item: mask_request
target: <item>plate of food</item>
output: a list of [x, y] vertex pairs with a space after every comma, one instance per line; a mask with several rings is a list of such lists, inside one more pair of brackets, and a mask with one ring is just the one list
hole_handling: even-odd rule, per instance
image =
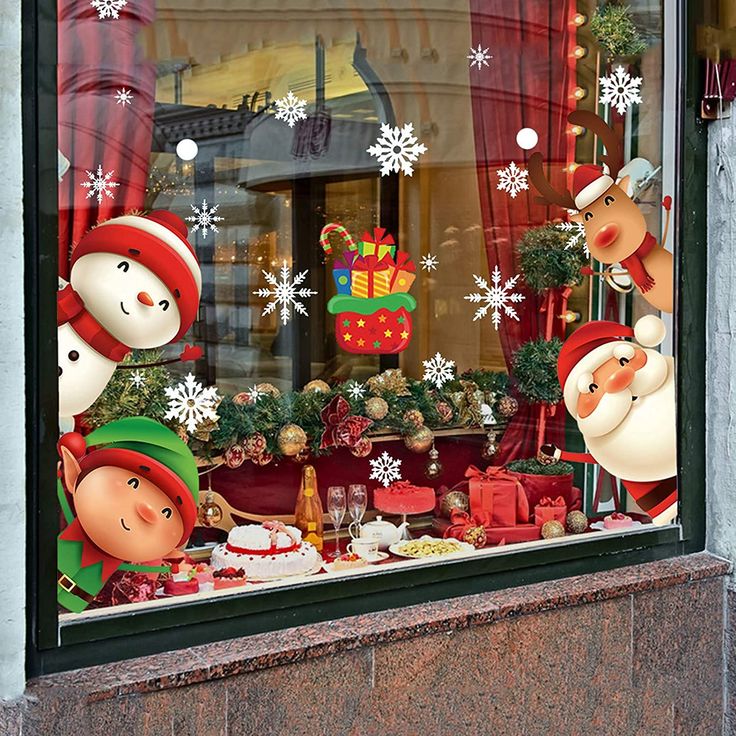
[[424, 535], [418, 539], [401, 541], [390, 546], [389, 551], [396, 556], [415, 559], [441, 558], [475, 551], [473, 545], [454, 539], [440, 539]]
[[324, 562], [321, 568], [328, 572], [338, 572], [355, 569], [366, 568], [375, 562], [381, 561], [388, 558], [388, 554], [380, 552], [376, 553], [375, 557], [368, 559], [361, 557], [354, 553], [348, 553], [344, 554], [330, 562]]

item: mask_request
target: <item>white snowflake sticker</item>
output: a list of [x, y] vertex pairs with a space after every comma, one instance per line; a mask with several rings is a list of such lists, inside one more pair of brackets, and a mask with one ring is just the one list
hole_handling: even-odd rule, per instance
[[194, 375], [189, 373], [182, 382], [173, 387], [166, 387], [165, 392], [169, 400], [169, 409], [164, 419], [175, 419], [185, 426], [190, 435], [195, 432], [199, 423], [205, 420], [217, 421], [219, 417], [215, 411], [220, 399], [215, 386], [205, 388], [196, 380]]
[[423, 361], [424, 370], [423, 381], [434, 384], [439, 390], [447, 382], [453, 380], [454, 374], [455, 362], [444, 358], [438, 351], [433, 358]]
[[308, 118], [305, 109], [308, 101], [296, 97], [290, 90], [285, 97], [275, 100], [275, 104], [277, 111], [275, 118], [286, 122], [289, 127], [293, 128], [297, 121]]
[[509, 166], [503, 169], [497, 170], [497, 174], [499, 178], [497, 189], [508, 193], [512, 198], [516, 198], [519, 192], [523, 190], [528, 190], [529, 186], [527, 181], [528, 171], [520, 168], [512, 161]]
[[433, 255], [429, 254], [421, 257], [420, 261], [422, 270], [430, 272], [437, 269], [437, 267], [439, 264], [437, 257]]
[[124, 107], [132, 104], [133, 96], [132, 92], [124, 87], [120, 88], [122, 89], [117, 90], [115, 95], [116, 103], [121, 105]]
[[519, 321], [519, 317], [512, 304], [519, 303], [524, 300], [524, 295], [512, 291], [520, 276], [517, 274], [506, 280], [503, 286], [501, 286], [502, 275], [500, 270], [496, 264], [491, 277], [492, 285], [489, 285], [486, 279], [474, 274], [473, 277], [477, 286], [483, 293], [474, 292], [463, 298], [473, 303], [481, 304], [474, 314], [473, 321], [483, 318], [491, 311], [494, 328], [498, 330], [501, 320], [501, 311], [509, 318]]
[[622, 66], [618, 65], [610, 76], [600, 78], [601, 90], [600, 103], [612, 105], [621, 116], [634, 104], [643, 103], [640, 94], [640, 87], [643, 80], [639, 77], [632, 77]]
[[489, 66], [488, 61], [494, 57], [488, 53], [489, 48], [482, 49], [480, 42], [476, 50], [471, 46], [469, 55], [466, 57], [470, 62], [470, 69], [476, 64], [479, 71], [484, 64], [487, 68]]
[[205, 240], [209, 229], [214, 233], [220, 232], [215, 223], [224, 221], [223, 217], [216, 215], [219, 205], [210, 206], [204, 198], [200, 207], [191, 204], [190, 206], [194, 214], [184, 219], [195, 224], [193, 231], [196, 232], [201, 229], [203, 236]]
[[385, 450], [378, 458], [370, 459], [371, 470], [370, 479], [376, 480], [387, 488], [393, 481], [399, 480], [401, 476], [400, 470], [402, 461], [400, 459], [392, 458]]
[[413, 133], [413, 123], [407, 123], [402, 127], [393, 127], [385, 123], [381, 127], [381, 134], [377, 139], [376, 144], [366, 149], [369, 154], [378, 159], [381, 164], [381, 176], [385, 176], [393, 172], [401, 172], [411, 177], [413, 173], [412, 163], [418, 160], [419, 155], [425, 153], [427, 149], [425, 145], [417, 142], [417, 138]]
[[86, 169], [88, 180], [81, 183], [82, 187], [89, 189], [86, 198], [88, 199], [94, 196], [97, 200], [98, 204], [101, 204], [104, 196], [114, 200], [114, 189], [121, 185], [111, 178], [114, 174], [114, 170], [104, 173], [101, 163], [97, 168], [96, 173]]
[[264, 277], [271, 288], [262, 288], [252, 291], [254, 295], [271, 299], [263, 309], [262, 316], [270, 314], [275, 311], [277, 305], [281, 305], [280, 319], [285, 326], [291, 318], [293, 311], [304, 316], [308, 316], [308, 312], [300, 300], [319, 293], [307, 287], [297, 288], [304, 282], [309, 270], [300, 271], [292, 280], [289, 267], [284, 259], [280, 274], [281, 280], [279, 281], [276, 275], [263, 270]]
[[107, 18], [118, 19], [120, 10], [127, 5], [127, 0], [91, 0], [90, 4], [98, 13], [98, 19], [102, 20]]
[[363, 399], [365, 395], [365, 387], [357, 381], [353, 380], [347, 384], [346, 388], [346, 392], [352, 399], [356, 400]]
[[573, 221], [557, 223], [555, 227], [568, 235], [568, 237], [565, 249], [578, 247], [582, 247], [586, 256], [589, 257], [590, 255], [585, 232], [585, 228], [582, 222]]
[[136, 388], [141, 388], [146, 382], [145, 376], [141, 370], [133, 370], [129, 378], [130, 383]]

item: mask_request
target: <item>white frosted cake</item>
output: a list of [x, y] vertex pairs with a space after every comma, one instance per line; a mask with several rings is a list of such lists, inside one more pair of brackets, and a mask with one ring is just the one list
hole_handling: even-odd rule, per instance
[[260, 525], [250, 525], [235, 527], [229, 532], [227, 542], [216, 546], [212, 552], [211, 565], [215, 570], [231, 567], [244, 569], [248, 580], [263, 580], [304, 574], [311, 571], [321, 559], [319, 552], [310, 542], [302, 541], [301, 532], [297, 528], [277, 522], [265, 522]]

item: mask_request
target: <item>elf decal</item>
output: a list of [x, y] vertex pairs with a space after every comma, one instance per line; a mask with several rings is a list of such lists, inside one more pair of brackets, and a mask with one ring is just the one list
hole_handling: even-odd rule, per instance
[[[574, 462], [597, 463], [613, 476], [621, 478], [625, 487], [641, 508], [651, 516], [655, 526], [670, 523], [677, 515], [677, 478], [674, 359], [652, 349], [664, 340], [666, 329], [661, 319], [652, 315], [641, 317], [634, 328], [607, 321], [596, 321], [585, 324], [565, 340], [558, 359], [558, 376], [567, 409], [576, 421], [590, 453], [566, 453], [551, 445], [542, 445], [539, 461], [553, 463], [561, 459]], [[625, 340], [634, 337], [635, 343]]]
[[620, 139], [603, 119], [589, 111], [574, 111], [568, 117], [569, 123], [587, 128], [599, 136], [608, 153], [601, 158], [607, 167], [607, 173], [599, 166], [583, 165], [576, 168], [573, 177], [573, 193], [555, 190], [544, 174], [542, 154], [538, 152], [532, 154], [528, 167], [531, 181], [541, 195], [538, 200], [545, 204], [555, 204], [578, 212], [570, 218], [584, 225], [588, 246], [592, 256], [607, 265], [621, 264], [645, 299], [658, 310], [672, 313], [673, 307], [673, 275], [672, 254], [664, 249], [670, 219], [671, 197], [666, 197], [663, 203], [666, 213], [664, 233], [660, 244], [647, 230], [646, 222], [637, 205], [627, 194], [630, 182], [629, 175], [616, 182], [617, 176], [623, 165], [623, 151]]
[[73, 496], [71, 506], [59, 479], [57, 486], [58, 498], [68, 525], [58, 536], [57, 556], [58, 560], [57, 593], [59, 605], [73, 612], [83, 611], [117, 569], [153, 573], [167, 572], [168, 568], [160, 563], [164, 557], [175, 556], [175, 550], [188, 540], [196, 520], [199, 483], [196, 463], [187, 445], [165, 426], [148, 418], [132, 417], [116, 421], [97, 429], [85, 438], [74, 432], [65, 434], [59, 442], [63, 476], [67, 491]]
[[[60, 289], [57, 300], [59, 399], [60, 423], [64, 429], [73, 429], [73, 417], [89, 408], [104, 390], [118, 363], [134, 348], [155, 348], [180, 340], [196, 318], [201, 290], [201, 273], [194, 251], [187, 239], [187, 227], [179, 217], [166, 211], [155, 211], [145, 216], [126, 215], [103, 222], [86, 234], [72, 252], [70, 282]], [[182, 354], [182, 359], [195, 359], [202, 352], [190, 349]]]

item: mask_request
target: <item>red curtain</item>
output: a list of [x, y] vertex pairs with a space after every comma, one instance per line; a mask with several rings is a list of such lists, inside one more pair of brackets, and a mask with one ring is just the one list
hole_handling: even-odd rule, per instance
[[[526, 230], [565, 213], [533, 202], [536, 194], [532, 187], [513, 198], [498, 189], [497, 171], [513, 162], [525, 168], [530, 152], [522, 150], [516, 142], [517, 131], [526, 127], [535, 129], [540, 139], [535, 149], [543, 153], [553, 184], [560, 187], [567, 185], [566, 165], [574, 158], [574, 139], [567, 131], [566, 115], [576, 106], [572, 92], [575, 84], [572, 50], [575, 44], [575, 27], [571, 22], [576, 9], [573, 0], [470, 0], [472, 35], [471, 41], [474, 47], [488, 48], [493, 57], [486, 68], [471, 68], [470, 75], [477, 168], [489, 273], [497, 264], [505, 278], [520, 272], [515, 246]], [[544, 300], [528, 290], [518, 310], [520, 321], [505, 318], [499, 330], [503, 354], [510, 372], [514, 352], [525, 342], [544, 335], [545, 315], [539, 312]], [[520, 408], [504, 435], [495, 461], [500, 465], [516, 458], [535, 457], [539, 408], [520, 403]], [[563, 446], [564, 411], [557, 411], [547, 422], [546, 440]], [[554, 334], [564, 337], [564, 322], [556, 318]]]
[[[153, 21], [154, 2], [129, 2], [120, 9], [118, 18], [101, 18], [87, 0], [58, 0], [58, 150], [71, 164], [59, 184], [59, 274], [68, 279], [68, 260], [71, 249], [88, 230], [98, 222], [131, 210], [143, 208], [151, 147], [156, 76], [155, 65], [144, 58], [135, 40], [143, 27]], [[111, 189], [114, 198], [102, 195], [101, 203], [82, 183], [89, 180], [87, 170], [96, 175], [98, 167], [120, 186]], [[124, 88], [132, 94], [131, 104], [119, 104], [115, 94]]]

